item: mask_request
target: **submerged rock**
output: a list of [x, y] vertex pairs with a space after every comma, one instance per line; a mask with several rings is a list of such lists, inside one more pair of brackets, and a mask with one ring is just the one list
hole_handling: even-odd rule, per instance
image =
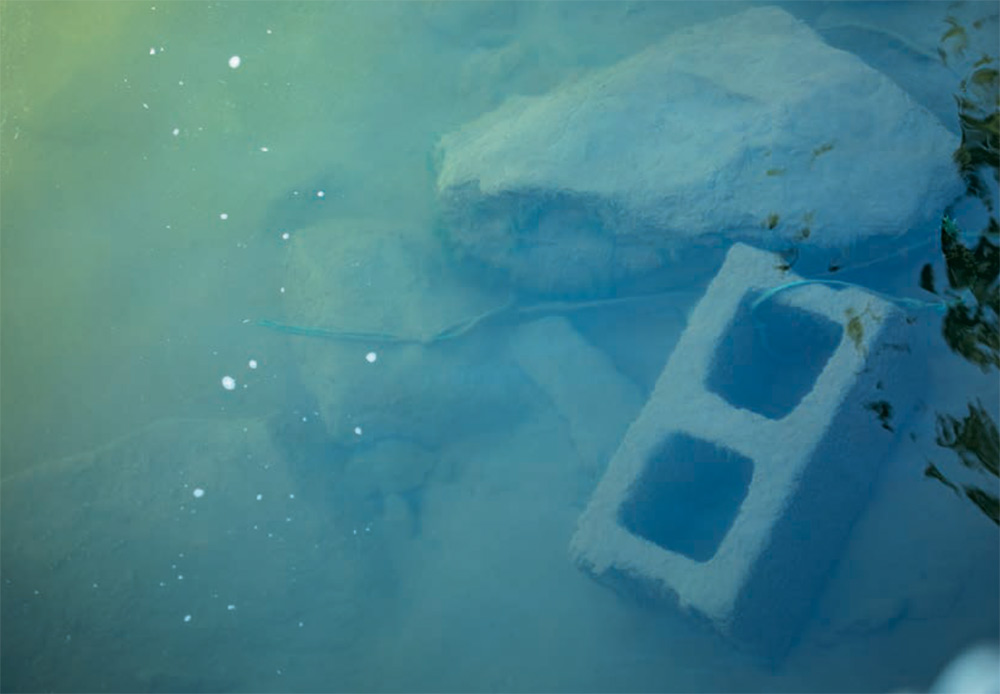
[[622, 281], [671, 265], [686, 250], [742, 240], [767, 248], [840, 247], [879, 236], [893, 236], [930, 224], [962, 189], [950, 158], [959, 139], [891, 80], [853, 55], [831, 47], [806, 25], [778, 8], [766, 6], [683, 30], [635, 56], [538, 97], [518, 97], [439, 140], [437, 182], [449, 239], [465, 256], [506, 272], [519, 286], [536, 291], [600, 293]]
[[507, 396], [515, 367], [498, 362], [489, 331], [475, 330], [461, 340], [438, 337], [455, 325], [472, 325], [477, 317], [489, 314], [506, 301], [505, 295], [495, 296], [466, 283], [449, 263], [438, 240], [405, 224], [363, 219], [338, 219], [298, 231], [290, 241], [285, 295], [285, 331], [305, 335], [291, 338], [303, 384], [313, 393], [329, 436], [341, 445], [364, 446], [385, 439], [409, 441], [433, 448], [461, 433], [492, 424]]

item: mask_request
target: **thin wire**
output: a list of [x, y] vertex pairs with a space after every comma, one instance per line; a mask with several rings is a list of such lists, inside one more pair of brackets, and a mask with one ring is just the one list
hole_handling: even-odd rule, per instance
[[756, 299], [751, 306], [752, 313], [758, 309], [762, 304], [771, 299], [779, 293], [793, 288], [813, 284], [821, 284], [849, 288], [857, 288], [884, 300], [902, 307], [918, 310], [923, 309], [932, 309], [943, 315], [947, 310], [948, 306], [947, 302], [927, 302], [911, 298], [892, 296], [863, 286], [858, 284], [839, 280], [817, 279], [802, 279], [777, 286], [768, 290]]

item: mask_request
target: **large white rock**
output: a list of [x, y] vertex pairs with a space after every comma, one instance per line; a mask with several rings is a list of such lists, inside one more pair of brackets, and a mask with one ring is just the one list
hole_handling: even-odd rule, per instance
[[666, 265], [678, 249], [736, 239], [767, 247], [841, 247], [873, 236], [896, 235], [933, 223], [945, 205], [962, 191], [950, 157], [959, 140], [893, 82], [852, 54], [832, 48], [803, 23], [778, 8], [766, 6], [686, 29], [635, 56], [539, 97], [517, 97], [440, 140], [438, 186], [452, 240], [470, 256], [511, 273], [515, 280], [537, 290], [589, 291]]
[[[809, 22], [828, 43], [856, 55], [873, 68], [883, 72], [940, 119], [954, 133], [960, 132], [959, 113], [954, 96], [962, 79], [968, 78], [984, 55], [996, 56], [1000, 51], [1000, 29], [998, 25], [998, 7], [995, 2], [949, 3], [792, 3], [789, 10]], [[815, 19], [806, 19], [815, 12]]]

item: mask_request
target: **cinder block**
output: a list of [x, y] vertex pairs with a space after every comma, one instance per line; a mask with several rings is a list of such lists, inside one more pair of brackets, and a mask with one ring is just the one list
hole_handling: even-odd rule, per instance
[[876, 473], [894, 440], [892, 420], [910, 409], [914, 393], [902, 378], [911, 361], [904, 339], [905, 315], [891, 303], [860, 289], [805, 283], [767, 292], [802, 279], [781, 269], [777, 256], [737, 243], [692, 314], [646, 405], [628, 430], [579, 521], [570, 549], [577, 562], [600, 578], [674, 600], [682, 607], [704, 617], [735, 643], [772, 660], [781, 657], [795, 641], [845, 543], [852, 524], [868, 500]]

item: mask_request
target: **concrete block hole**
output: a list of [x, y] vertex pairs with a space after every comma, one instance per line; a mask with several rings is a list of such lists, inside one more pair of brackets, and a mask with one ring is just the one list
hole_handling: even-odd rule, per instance
[[744, 299], [717, 348], [710, 368], [706, 386], [733, 406], [750, 410], [771, 419], [779, 419], [791, 412], [812, 389], [816, 380], [842, 339], [842, 326], [820, 315], [782, 303], [781, 297], [775, 297], [754, 308], [753, 304], [760, 294], [750, 293]]
[[750, 459], [724, 447], [684, 434], [675, 433], [667, 437], [647, 462], [643, 472], [619, 508], [619, 522], [632, 533], [669, 551], [684, 555], [696, 561], [705, 562], [713, 557], [732, 524], [747, 493], [753, 472], [753, 464]]

